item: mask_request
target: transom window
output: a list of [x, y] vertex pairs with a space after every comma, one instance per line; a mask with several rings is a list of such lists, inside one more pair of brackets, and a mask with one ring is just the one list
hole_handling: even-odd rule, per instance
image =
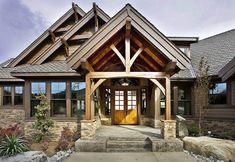
[[40, 104], [40, 101], [38, 97], [40, 96], [40, 94], [46, 95], [46, 83], [44, 82], [32, 82], [31, 85], [31, 113], [30, 111], [31, 116], [34, 116], [35, 114], [35, 107]]
[[51, 82], [51, 102], [52, 116], [61, 115], [61, 116], [65, 116], [66, 114], [66, 82]]
[[227, 91], [227, 87], [226, 83], [214, 83], [210, 85], [209, 92], [209, 103], [212, 104], [226, 104], [227, 99], [226, 96]]
[[71, 85], [71, 102], [72, 116], [80, 116], [84, 115], [85, 111], [85, 88], [86, 86], [85, 82], [72, 82]]

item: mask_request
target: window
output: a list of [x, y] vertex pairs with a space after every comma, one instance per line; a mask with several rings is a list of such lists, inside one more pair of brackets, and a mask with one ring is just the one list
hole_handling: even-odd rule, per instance
[[85, 86], [86, 88], [85, 82], [72, 82], [71, 85], [71, 102], [72, 116], [80, 116], [84, 115], [85, 111]]
[[[161, 90], [160, 92], [160, 115], [165, 115], [165, 96], [162, 92]], [[173, 98], [174, 100], [173, 95], [173, 89], [171, 89], [171, 114], [174, 114], [174, 105], [173, 102], [174, 104]]]
[[51, 82], [51, 102], [52, 116], [57, 116], [57, 115], [61, 116], [65, 116], [66, 114], [66, 83], [64, 82]]
[[181, 115], [191, 115], [191, 88], [189, 87], [179, 87], [178, 90], [178, 114]]
[[3, 89], [3, 103], [4, 107], [6, 105], [12, 105], [12, 87], [10, 86], [4, 86]]
[[105, 115], [110, 115], [111, 113], [111, 89], [107, 88], [105, 90], [105, 97], [104, 95], [105, 99]]
[[31, 116], [34, 116], [35, 112], [35, 107], [40, 104], [40, 101], [38, 97], [41, 95], [39, 94], [44, 94], [45, 96], [46, 92], [46, 83], [44, 82], [32, 82], [31, 85], [31, 113], [30, 111]]
[[127, 107], [128, 110], [132, 110], [137, 109], [137, 95], [136, 91], [127, 91], [127, 104], [128, 102]]
[[14, 105], [23, 105], [23, 86], [15, 86], [14, 95]]
[[142, 114], [146, 111], [147, 107], [147, 94], [146, 89], [141, 89], [141, 112]]
[[124, 91], [115, 91], [115, 110], [124, 110]]
[[211, 84], [209, 90], [209, 103], [212, 104], [226, 104], [226, 97], [227, 87], [226, 83], [213, 83], [215, 84]]

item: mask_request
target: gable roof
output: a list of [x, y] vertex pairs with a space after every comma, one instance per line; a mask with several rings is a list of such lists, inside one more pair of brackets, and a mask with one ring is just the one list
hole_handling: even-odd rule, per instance
[[[77, 23], [64, 34], [62, 38], [65, 40], [67, 40], [71, 37], [80, 29], [87, 23], [95, 16], [93, 9], [91, 9], [88, 13], [83, 16], [81, 20]], [[39, 57], [34, 60], [33, 64], [41, 64], [48, 58], [61, 46], [62, 46], [62, 43], [60, 39], [58, 39], [54, 44], [42, 53]], [[97, 14], [100, 18], [106, 22], [111, 18], [102, 10], [97, 6]]]
[[218, 73], [219, 77], [223, 78], [222, 79], [222, 81], [226, 81], [228, 79], [233, 76], [235, 76], [235, 56], [231, 61], [224, 66]]
[[[61, 17], [52, 25], [48, 28], [50, 29], [47, 30], [33, 42], [20, 54], [7, 66], [10, 67], [14, 67], [18, 65], [24, 58], [28, 56], [30, 52], [34, 49], [43, 41], [49, 36], [49, 34], [48, 30], [51, 30], [54, 31], [61, 25], [71, 16], [74, 14], [74, 10], [75, 9], [71, 8]], [[76, 6], [76, 11], [79, 15], [83, 17], [85, 14], [85, 13], [78, 5], [74, 5]]]
[[66, 61], [51, 61], [53, 62], [46, 63], [39, 65], [24, 65], [20, 67], [22, 68], [17, 68], [11, 71], [11, 75], [15, 77], [33, 76], [81, 76], [74, 70], [73, 70], [69, 67], [67, 65]]
[[137, 30], [154, 45], [158, 49], [171, 60], [177, 60], [177, 65], [180, 69], [184, 69], [190, 66], [190, 59], [182, 52], [165, 36], [158, 30], [146, 19], [139, 13], [129, 4], [128, 4], [112, 18], [86, 42], [78, 49], [67, 59], [69, 65], [73, 69], [77, 69], [80, 64], [82, 58], [86, 59], [99, 48], [105, 43], [125, 25], [127, 17], [131, 18], [131, 25]]
[[235, 29], [222, 33], [216, 35], [199, 41], [198, 43], [194, 43], [190, 45], [191, 55], [191, 60], [195, 73], [197, 73], [198, 66], [200, 61], [201, 57], [203, 57], [208, 61], [209, 69], [209, 75], [218, 75], [218, 72], [231, 60], [235, 57]]

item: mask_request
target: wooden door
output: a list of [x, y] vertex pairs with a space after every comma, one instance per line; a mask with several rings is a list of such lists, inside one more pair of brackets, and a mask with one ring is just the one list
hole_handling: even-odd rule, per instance
[[137, 90], [115, 90], [114, 93], [114, 124], [137, 124]]

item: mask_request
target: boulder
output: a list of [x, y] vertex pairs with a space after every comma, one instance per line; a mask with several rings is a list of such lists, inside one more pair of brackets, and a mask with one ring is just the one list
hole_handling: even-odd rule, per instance
[[177, 137], [182, 138], [186, 136], [188, 136], [188, 129], [186, 123], [185, 124], [186, 119], [181, 116], [177, 115], [176, 116], [176, 121], [177, 121], [176, 125], [177, 123], [176, 128], [176, 133]]
[[27, 152], [21, 153], [14, 156], [8, 157], [2, 157], [1, 156], [0, 161], [5, 162], [47, 162], [47, 156], [41, 151], [29, 151]]
[[227, 140], [220, 139], [202, 136], [203, 137], [184, 137], [183, 139], [184, 145], [184, 149], [195, 154], [198, 154], [207, 157], [211, 157], [211, 156], [216, 159], [226, 161], [224, 162], [235, 161], [235, 141]]

